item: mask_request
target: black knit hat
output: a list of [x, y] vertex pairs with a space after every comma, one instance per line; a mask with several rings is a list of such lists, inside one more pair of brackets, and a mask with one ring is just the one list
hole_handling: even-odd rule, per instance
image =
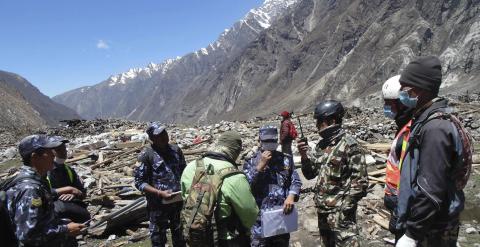
[[423, 89], [431, 92], [435, 95], [438, 95], [439, 90], [442, 79], [442, 72], [441, 63], [437, 56], [427, 56], [425, 57], [420, 57], [413, 61], [409, 63], [403, 71], [399, 80], [401, 84], [408, 85], [414, 87]]

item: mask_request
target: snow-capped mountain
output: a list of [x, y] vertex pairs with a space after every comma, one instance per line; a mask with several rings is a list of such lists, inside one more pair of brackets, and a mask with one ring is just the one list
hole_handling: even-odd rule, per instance
[[[175, 71], [177, 67], [182, 67], [182, 70], [189, 70], [188, 66], [192, 67], [191, 75], [197, 76], [209, 69], [215, 69], [218, 63], [222, 63], [222, 57], [227, 58], [233, 56], [239, 52], [249, 43], [257, 37], [263, 30], [267, 28], [291, 6], [298, 0], [266, 0], [263, 5], [248, 12], [243, 19], [236, 23], [231, 28], [224, 31], [217, 40], [205, 48], [200, 49], [183, 57], [178, 57], [170, 59], [158, 64], [151, 62], [144, 68], [133, 68], [126, 72], [111, 76], [106, 80], [94, 86], [82, 87], [54, 97], [54, 100], [58, 102], [74, 108], [83, 116], [88, 118], [103, 117], [123, 117], [125, 116], [117, 113], [117, 109], [111, 109], [102, 107], [101, 102], [96, 102], [97, 104], [84, 99], [91, 99], [92, 96], [85, 94], [104, 95], [113, 94], [119, 96], [119, 94], [112, 91], [125, 91], [128, 84], [133, 83], [144, 82], [156, 78], [149, 86], [157, 89], [159, 85], [152, 85], [162, 83], [163, 79], [169, 71]], [[182, 78], [182, 81], [189, 80], [189, 78]]]
[[262, 7], [250, 11], [243, 19], [221, 34], [217, 41], [197, 51], [161, 64], [131, 71], [111, 78], [95, 86], [77, 89], [55, 97], [57, 101], [73, 108], [82, 115], [89, 118], [102, 117], [117, 117], [144, 120], [158, 120], [166, 122], [184, 122], [215, 121], [221, 119], [243, 119], [270, 114], [284, 110], [309, 110], [319, 99], [334, 98], [352, 103], [379, 92], [382, 84], [386, 79], [399, 73], [415, 56], [438, 55], [443, 63], [444, 85], [450, 93], [456, 90], [477, 90], [480, 77], [480, 52], [478, 39], [480, 2], [467, 0], [430, 2], [411, 0], [389, 1], [354, 1], [320, 0], [272, 1], [267, 0]]

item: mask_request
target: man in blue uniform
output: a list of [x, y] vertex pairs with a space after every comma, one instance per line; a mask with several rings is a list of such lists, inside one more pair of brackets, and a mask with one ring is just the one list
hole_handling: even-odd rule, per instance
[[17, 182], [7, 190], [6, 195], [7, 208], [18, 241], [20, 246], [65, 246], [67, 237], [79, 235], [85, 225], [71, 222], [63, 221], [55, 215], [53, 201], [54, 196], [49, 188], [45, 178], [48, 171], [53, 169], [53, 163], [54, 155], [52, 149], [61, 145], [61, 142], [50, 141], [46, 135], [31, 135], [23, 139], [19, 145], [19, 151], [23, 160], [23, 164], [17, 177]]
[[278, 131], [276, 127], [271, 125], [260, 127], [259, 137], [261, 146], [259, 151], [250, 159], [245, 162], [244, 171], [251, 186], [253, 194], [260, 209], [259, 215], [255, 224], [252, 228], [252, 241], [251, 246], [289, 246], [289, 242], [290, 234], [283, 234], [267, 238], [263, 237], [263, 231], [261, 219], [262, 213], [269, 209], [276, 207], [283, 207], [285, 215], [291, 213], [294, 206], [294, 201], [298, 199], [302, 183], [301, 182], [298, 174], [295, 170], [292, 156], [276, 151], [278, 144]]
[[153, 247], [160, 246], [164, 246], [167, 242], [166, 231], [169, 227], [171, 229], [173, 246], [185, 246], [185, 242], [182, 235], [182, 228], [180, 218], [180, 214], [182, 207], [182, 202], [180, 192], [180, 180], [182, 173], [186, 166], [185, 159], [181, 150], [178, 146], [170, 144], [168, 134], [164, 126], [154, 123], [145, 130], [153, 144], [144, 149], [138, 158], [140, 165], [135, 171], [135, 184], [137, 188], [145, 193], [147, 200], [147, 206], [149, 213], [151, 240]]

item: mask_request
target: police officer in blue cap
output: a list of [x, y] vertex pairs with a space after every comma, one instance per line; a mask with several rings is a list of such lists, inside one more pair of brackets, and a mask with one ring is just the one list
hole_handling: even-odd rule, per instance
[[283, 207], [284, 214], [290, 214], [294, 208], [294, 203], [298, 198], [302, 184], [298, 174], [295, 170], [293, 159], [291, 155], [276, 151], [278, 144], [278, 131], [276, 126], [272, 125], [266, 125], [261, 127], [259, 131], [260, 149], [253, 157], [245, 162], [244, 167], [244, 171], [251, 186], [252, 192], [255, 198], [260, 211], [256, 223], [251, 229], [252, 235], [252, 241], [251, 246], [289, 246], [290, 235], [288, 233], [270, 237], [264, 237], [261, 219], [262, 213], [275, 207]]
[[183, 154], [180, 148], [175, 145], [169, 144], [169, 137], [165, 127], [157, 123], [153, 123], [148, 127], [146, 131], [152, 144], [144, 149], [138, 158], [140, 165], [135, 171], [135, 186], [141, 191], [145, 193], [147, 200], [147, 208], [149, 213], [151, 241], [153, 247], [164, 246], [167, 242], [166, 232], [169, 227], [172, 237], [173, 246], [185, 246], [185, 242], [183, 238], [180, 217], [182, 205], [180, 181], [182, 173], [186, 166], [186, 162]]
[[79, 235], [85, 225], [71, 222], [69, 223], [58, 218], [54, 212], [53, 198], [55, 197], [48, 185], [46, 179], [47, 172], [53, 169], [53, 160], [54, 158], [53, 149], [61, 145], [61, 142], [49, 140], [48, 136], [44, 135], [31, 135], [21, 140], [19, 147], [19, 151], [23, 161], [23, 165], [12, 185], [6, 192], [6, 197], [7, 207], [17, 240], [19, 246], [65, 246], [67, 237]]

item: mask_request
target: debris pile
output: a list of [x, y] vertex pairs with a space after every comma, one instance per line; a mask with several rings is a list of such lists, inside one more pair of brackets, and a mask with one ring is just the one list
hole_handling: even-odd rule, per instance
[[[94, 220], [89, 228], [87, 235], [79, 239], [82, 246], [96, 246], [114, 242], [116, 246], [145, 239], [148, 235], [148, 226], [146, 214], [146, 202], [141, 192], [134, 187], [133, 172], [137, 164], [137, 156], [149, 141], [145, 131], [148, 123], [114, 119], [98, 120], [74, 120], [64, 121], [65, 126], [46, 130], [47, 135], [62, 135], [71, 141], [68, 145], [69, 157], [67, 161], [77, 172], [82, 179], [88, 192], [86, 202]], [[382, 246], [392, 241], [393, 236], [387, 232], [389, 214], [383, 207], [383, 192], [386, 156], [396, 130], [394, 122], [384, 117], [381, 108], [364, 108], [352, 107], [347, 109], [346, 117], [343, 124], [348, 132], [357, 137], [368, 152], [366, 157], [370, 182], [369, 195], [360, 201], [358, 212], [358, 221], [364, 241], [373, 246]], [[167, 128], [171, 142], [179, 145], [185, 154], [187, 162], [194, 160], [211, 146], [223, 131], [237, 130], [243, 138], [243, 151], [237, 163], [241, 164], [258, 150], [258, 127], [268, 123], [280, 124], [280, 117], [272, 117], [268, 119], [256, 119], [240, 122], [222, 121], [218, 123], [204, 126], [187, 126], [168, 124]], [[312, 199], [315, 180], [307, 180], [302, 177], [303, 185], [301, 199], [297, 205], [299, 209], [299, 231], [292, 234], [291, 243], [295, 246], [311, 246], [319, 241], [316, 212]], [[476, 141], [480, 140], [480, 97], [475, 94], [469, 96], [467, 104], [464, 99], [452, 101], [452, 105], [457, 109], [465, 125], [470, 130]], [[309, 145], [313, 148], [319, 137], [312, 114], [299, 115], [304, 132], [309, 141]], [[15, 142], [0, 147], [0, 162], [18, 158]], [[13, 174], [18, 167], [0, 171], [0, 179]], [[300, 167], [300, 160], [295, 141], [293, 147], [295, 164]], [[478, 234], [478, 224], [472, 224], [467, 231], [471, 234]], [[473, 161], [479, 163], [480, 157], [477, 153]], [[295, 116], [292, 120], [298, 128], [299, 124]]]

